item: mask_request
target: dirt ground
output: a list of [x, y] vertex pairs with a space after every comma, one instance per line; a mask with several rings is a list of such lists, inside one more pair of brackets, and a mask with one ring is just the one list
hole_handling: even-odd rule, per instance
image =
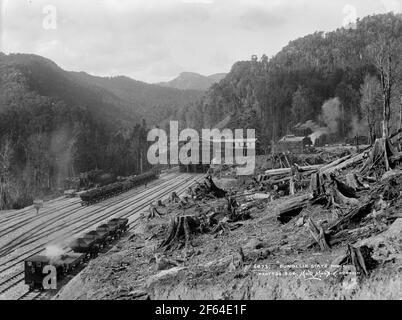
[[[363, 227], [355, 226], [347, 230], [347, 236], [341, 239], [328, 250], [323, 251], [313, 242], [305, 220], [309, 217], [321, 225], [327, 225], [339, 218], [333, 209], [327, 209], [323, 206], [309, 206], [287, 223], [280, 223], [277, 218], [277, 208], [287, 197], [261, 203], [249, 209], [250, 219], [229, 224], [230, 228], [214, 233], [208, 232], [191, 234], [190, 244], [166, 251], [159, 247], [165, 238], [171, 218], [180, 214], [190, 215], [208, 211], [226, 204], [224, 199], [203, 200], [190, 208], [184, 209], [173, 203], [157, 210], [166, 214], [148, 221], [145, 216], [135, 232], [127, 236], [108, 253], [95, 259], [58, 294], [54, 299], [115, 299], [119, 300], [134, 299], [262, 299], [272, 300], [293, 299], [402, 299], [402, 217], [398, 216], [402, 201], [399, 194], [391, 206], [387, 207], [387, 219], [381, 221], [366, 219]], [[367, 275], [357, 273], [353, 265], [340, 263], [347, 253], [348, 244], [364, 244], [373, 250], [372, 256], [374, 265]], [[215, 179], [216, 184], [226, 190], [240, 188], [237, 179]], [[363, 201], [374, 192], [383, 192], [379, 181], [360, 195], [359, 201]]]

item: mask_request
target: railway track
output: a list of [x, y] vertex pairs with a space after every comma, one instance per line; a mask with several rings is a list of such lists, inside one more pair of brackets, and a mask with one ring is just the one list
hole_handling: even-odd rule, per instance
[[[149, 205], [149, 198], [144, 200], [135, 198], [126, 203], [120, 199], [115, 203], [97, 209], [93, 212], [87, 213], [85, 218], [79, 217], [72, 222], [68, 223], [64, 223], [56, 227], [51, 229], [46, 232], [42, 232], [36, 235], [38, 237], [27, 244], [18, 243], [20, 249], [40, 240], [44, 239], [51, 234], [55, 234], [57, 231], [64, 230], [58, 237], [54, 237], [43, 243], [41, 243], [35, 248], [39, 248], [44, 245], [49, 244], [49, 242], [54, 241], [58, 243], [66, 238], [71, 238], [73, 234], [80, 232], [91, 226], [131, 207], [141, 201], [141, 207], [136, 211], [143, 209], [143, 205]], [[158, 193], [158, 196], [164, 196], [159, 194], [159, 192], [165, 190], [167, 184], [172, 189], [177, 188], [183, 182], [180, 178], [171, 186], [173, 181], [167, 182], [146, 194], [147, 197], [150, 194]], [[13, 247], [8, 249], [8, 251], [2, 251], [4, 256], [4, 252], [13, 252], [18, 245], [14, 245]], [[8, 259], [8, 263], [14, 261], [23, 254], [20, 254], [19, 256]], [[10, 268], [0, 269], [0, 273], [2, 273]], [[112, 210], [110, 212], [105, 210], [117, 206]], [[76, 225], [76, 227], [72, 229], [67, 228]], [[132, 199], [132, 194], [127, 198]], [[93, 214], [98, 214], [101, 213], [99, 217]], [[102, 213], [100, 212], [106, 211], [106, 213]], [[4, 266], [5, 264], [0, 265], [0, 266]], [[122, 218], [122, 215], [118, 216]]]
[[[177, 178], [177, 183], [172, 184], [172, 180], [168, 181], [169, 188], [166, 188], [166, 182], [161, 184], [165, 187], [158, 186], [158, 192], [155, 193], [154, 187], [150, 189], [152, 196], [151, 200], [148, 198], [143, 201], [139, 208], [133, 211], [129, 211], [121, 214], [118, 216], [124, 218], [129, 218], [130, 230], [133, 230], [139, 218], [139, 214], [147, 208], [151, 202], [167, 196], [170, 192], [175, 191], [180, 194], [190, 186], [203, 179], [206, 175], [196, 176], [190, 175], [184, 180]], [[131, 203], [130, 201], [122, 207], [121, 206], [112, 211], [111, 213], [98, 217], [93, 220], [89, 221], [83, 226], [76, 226], [73, 230], [77, 232], [75, 235], [86, 230], [107, 219], [106, 215], [110, 218], [110, 217], [131, 207], [141, 201], [137, 199]], [[0, 296], [23, 282], [24, 278], [24, 271], [14, 273], [11, 277], [9, 277], [0, 283]], [[16, 266], [27, 258], [35, 255], [43, 251], [43, 246], [50, 243], [53, 239], [49, 242], [44, 244], [43, 243], [11, 260], [15, 262], [0, 270], [0, 274]], [[20, 297], [24, 300], [29, 299], [27, 300], [37, 299], [37, 296], [25, 293]], [[186, 175], [180, 175], [177, 177], [182, 177]], [[133, 194], [127, 197], [132, 198]], [[121, 202], [121, 199], [115, 200]], [[58, 229], [62, 229], [61, 225]], [[138, 217], [132, 218], [137, 215]], [[6, 265], [10, 262], [9, 260]]]
[[17, 300], [41, 300], [47, 297], [50, 297], [50, 294], [46, 292], [42, 292], [28, 291], [18, 298]]
[[[43, 208], [39, 216], [41, 220], [42, 219], [50, 217], [46, 224], [48, 224], [73, 213], [81, 210], [82, 208], [81, 201], [76, 198], [72, 199], [61, 199], [57, 202], [51, 202], [55, 204], [49, 206], [46, 202], [46, 208]], [[27, 225], [36, 220], [38, 220], [38, 215], [34, 212], [36, 212], [33, 207], [29, 207], [29, 209], [23, 209], [21, 214], [25, 217], [25, 213], [30, 212], [30, 216], [24, 218], [27, 218], [15, 224], [7, 218], [1, 220], [0, 224], [8, 224], [12, 223], [13, 224], [3, 229], [0, 229], [0, 238], [9, 234]], [[155, 186], [155, 182], [151, 182], [145, 190], [150, 190]], [[166, 179], [175, 174], [169, 174], [162, 179]], [[129, 190], [126, 194], [131, 192], [133, 190]], [[117, 199], [120, 195], [114, 198]], [[61, 200], [64, 203], [60, 204]], [[55, 216], [55, 211], [57, 213]]]
[[[85, 215], [88, 215], [90, 218], [101, 212], [109, 209], [115, 206], [119, 206], [120, 211], [123, 204], [125, 204], [127, 200], [131, 201], [135, 201], [140, 197], [146, 197], [154, 192], [158, 192], [170, 184], [180, 180], [180, 175], [172, 180], [164, 182], [158, 186], [146, 190], [146, 191], [136, 195], [135, 197], [130, 193], [116, 197], [113, 201], [107, 201], [104, 203], [106, 204], [83, 208], [81, 206], [75, 210], [66, 213], [61, 217], [59, 216], [50, 220], [42, 225], [30, 229], [25, 233], [9, 242], [0, 249], [0, 256], [5, 256], [14, 251], [16, 247], [21, 248], [39, 240], [50, 234], [60, 230], [65, 229], [79, 222], [81, 226], [87, 218], [82, 216], [82, 212], [85, 211]], [[67, 220], [62, 224], [59, 222], [64, 219]], [[77, 214], [77, 216], [73, 219], [71, 218]], [[53, 225], [57, 224], [56, 229]], [[27, 240], [31, 240], [30, 242], [26, 243]]]
[[[44, 246], [49, 244], [53, 241], [58, 243], [65, 238], [70, 238], [74, 235], [73, 233], [83, 232], [87, 229], [95, 225], [95, 224], [115, 215], [128, 207], [138, 204], [142, 199], [135, 199], [127, 203], [122, 204], [121, 200], [117, 200], [119, 206], [111, 211], [105, 213], [100, 216], [96, 216], [93, 220], [93, 216], [89, 216], [85, 221], [84, 224], [81, 218], [78, 222], [79, 224], [73, 229], [58, 235], [57, 237], [54, 237], [45, 242], [39, 244], [34, 248], [30, 248], [29, 253], [33, 250], [41, 248]], [[165, 190], [167, 184], [169, 186], [169, 190], [179, 187], [179, 184], [184, 182], [181, 180], [179, 180], [171, 187], [172, 181], [166, 183], [162, 186], [157, 189], [159, 192], [161, 189]], [[11, 262], [15, 261], [21, 258], [25, 259], [33, 255], [23, 256], [28, 253], [26, 252], [10, 259], [4, 264], [0, 265], [3, 267]], [[144, 208], [144, 203], [147, 205], [150, 201], [154, 200], [148, 198], [142, 201], [142, 206], [134, 211], [134, 214], [140, 210]], [[17, 261], [17, 262], [4, 268], [0, 270], [0, 274], [3, 273], [14, 266], [21, 261]], [[56, 230], [52, 229], [51, 232], [59, 231], [67, 226], [64, 225]], [[99, 208], [96, 212], [102, 211], [106, 208], [104, 207]], [[156, 190], [151, 190], [150, 194], [154, 194]], [[155, 196], [163, 196], [163, 194], [156, 193], [158, 194]], [[128, 197], [132, 199], [132, 195]], [[118, 217], [122, 217], [121, 215]]]

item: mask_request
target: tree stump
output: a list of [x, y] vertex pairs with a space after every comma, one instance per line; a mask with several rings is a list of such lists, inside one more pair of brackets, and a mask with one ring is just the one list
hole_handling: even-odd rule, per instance
[[183, 215], [184, 216], [179, 216], [171, 219], [165, 240], [161, 243], [160, 247], [166, 250], [172, 249], [175, 246], [180, 246], [184, 241], [184, 245], [187, 246], [190, 244], [191, 235], [195, 234], [199, 231], [201, 224], [200, 219], [193, 216]]
[[153, 219], [157, 217], [162, 217], [163, 215], [163, 213], [162, 215], [152, 203], [149, 208], [149, 214], [147, 218], [148, 220]]
[[322, 251], [326, 251], [330, 249], [330, 247], [327, 241], [325, 232], [321, 226], [317, 226], [310, 217], [309, 219], [308, 217], [307, 224], [307, 225], [311, 234], [314, 239], [319, 245]]

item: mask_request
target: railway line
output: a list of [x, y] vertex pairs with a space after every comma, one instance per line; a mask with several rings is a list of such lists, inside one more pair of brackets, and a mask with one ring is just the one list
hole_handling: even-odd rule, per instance
[[[20, 248], [43, 238], [43, 237], [61, 229], [68, 230], [67, 228], [79, 221], [81, 226], [87, 217], [82, 216], [83, 209], [80, 205], [76, 210], [68, 211], [49, 220], [28, 230], [8, 243], [2, 246], [0, 250], [0, 256], [5, 256], [14, 251], [15, 247], [19, 247]], [[112, 200], [114, 201], [105, 201], [105, 203], [101, 205], [86, 207], [85, 214], [92, 218], [97, 214], [117, 206], [119, 210], [129, 201], [130, 203], [137, 200], [138, 197], [145, 197], [152, 193], [157, 192], [170, 184], [174, 184], [180, 178], [176, 178], [164, 182], [158, 186], [150, 188], [145, 191], [138, 194], [135, 197], [130, 193], [122, 197], [117, 197]], [[28, 244], [25, 242], [31, 240]], [[56, 230], [55, 229], [55, 225], [57, 225]], [[79, 200], [75, 200], [79, 203]]]
[[[129, 219], [130, 232], [134, 229], [140, 217], [140, 213], [145, 211], [151, 202], [164, 198], [173, 191], [180, 194], [205, 176], [199, 175], [172, 173], [165, 175], [162, 179], [152, 183], [140, 192], [136, 188], [126, 193], [89, 207], [82, 207], [77, 198], [72, 204], [67, 201], [52, 201], [51, 206], [45, 212], [46, 216], [51, 215], [51, 210], [68, 210], [76, 205], [80, 206], [69, 215], [63, 212], [60, 217], [54, 218], [51, 223], [30, 228], [29, 232], [23, 236], [18, 237], [0, 249], [0, 274], [7, 274], [0, 282], [0, 297], [5, 295], [14, 288], [24, 283], [24, 273], [21, 269], [24, 260], [42, 252], [46, 246], [54, 243], [61, 244], [66, 250], [67, 246], [66, 241], [102, 223], [109, 218], [116, 217]], [[41, 293], [28, 293], [24, 290], [18, 295], [18, 299], [27, 300], [47, 298]], [[25, 213], [29, 211], [24, 209]], [[81, 215], [85, 212], [84, 217]]]
[[[90, 227], [96, 223], [105, 219], [115, 214], [116, 213], [120, 212], [126, 208], [138, 204], [138, 200], [131, 195], [127, 198], [135, 199], [133, 201], [128, 203], [124, 202], [120, 199], [115, 200], [118, 202], [119, 206], [112, 211], [108, 211], [100, 216], [95, 216], [92, 214], [85, 214], [88, 216], [81, 219], [79, 225], [72, 230], [68, 231], [75, 231], [79, 232], [86, 229], [86, 227]], [[52, 241], [60, 241], [60, 238], [69, 234], [71, 232], [64, 232], [56, 238], [49, 239]], [[67, 225], [63, 224], [56, 229], [49, 230], [52, 232], [57, 231], [61, 229], [65, 229]], [[100, 211], [105, 211], [111, 206], [101, 207], [101, 210], [96, 210], [97, 214]], [[151, 193], [155, 193], [155, 192], [162, 188], [166, 188], [166, 183], [157, 189], [158, 190], [153, 189]], [[171, 180], [168, 184], [175, 188], [178, 186]], [[45, 234], [41, 233], [39, 236], [42, 238], [50, 233], [48, 232]], [[8, 262], [12, 262], [19, 257], [15, 257], [12, 259], [8, 259]], [[40, 243], [38, 247], [48, 244], [46, 242], [44, 243]], [[0, 269], [0, 273], [4, 272], [7, 268]], [[181, 179], [178, 183], [182, 183]], [[90, 220], [85, 220], [89, 217]], [[20, 257], [24, 254], [19, 254]], [[149, 196], [149, 193], [145, 194]], [[145, 196], [142, 193], [141, 196]], [[157, 196], [161, 196], [158, 193]], [[142, 210], [142, 207], [138, 208]], [[91, 219], [95, 217], [95, 220]], [[2, 264], [3, 267], [6, 264]], [[38, 238], [34, 240], [39, 240]], [[148, 203], [148, 201], [145, 202]], [[122, 214], [119, 215], [122, 216]]]
[[[100, 216], [96, 216], [95, 219], [90, 220], [85, 222], [81, 220], [75, 228], [71, 230], [69, 229], [58, 236], [58, 238], [53, 239], [50, 242], [54, 241], [53, 242], [59, 243], [66, 239], [68, 240], [72, 234], [76, 234], [80, 232], [84, 232], [86, 229], [90, 228], [96, 224], [101, 222], [117, 213], [122, 213], [125, 209], [130, 208], [134, 205], [138, 205], [134, 212], [128, 212], [128, 214], [132, 215], [142, 210], [147, 207], [149, 203], [163, 196], [163, 194], [157, 193], [152, 200], [146, 199], [139, 204], [136, 199], [128, 203], [124, 202], [124, 203], [119, 202], [119, 206], [111, 211], [108, 211]], [[188, 181], [179, 179], [179, 181], [171, 182], [169, 184], [169, 192], [175, 190], [181, 186], [179, 185]], [[66, 225], [62, 224], [55, 229], [50, 230], [50, 234], [62, 230], [66, 230]], [[166, 192], [165, 190], [166, 186], [164, 185], [155, 190], [151, 193], [159, 192], [162, 188], [164, 190], [161, 192]], [[40, 248], [51, 243], [47, 242], [41, 243], [36, 248]], [[10, 268], [9, 266], [5, 269], [0, 269], [0, 274]], [[42, 234], [42, 239], [49, 234], [49, 232], [45, 233], [47, 234]], [[127, 217], [127, 215], [121, 214], [117, 217]], [[15, 257], [11, 259], [10, 258], [9, 262], [15, 261], [16, 257]], [[192, 180], [192, 177], [188, 178]], [[103, 206], [101, 210], [104, 210]]]
[[[39, 215], [41, 219], [46, 218], [50, 216], [51, 220], [55, 220], [61, 216], [67, 215], [71, 215], [71, 213], [78, 212], [81, 208], [81, 201], [76, 198], [68, 199], [62, 199], [60, 197], [58, 201], [52, 200], [51, 206], [46, 203], [46, 207], [41, 210]], [[17, 230], [33, 221], [37, 220], [38, 216], [35, 212], [34, 208], [32, 206], [22, 210], [18, 212], [18, 216], [15, 220], [15, 218], [3, 217], [0, 221], [1, 225], [10, 225], [5, 228], [0, 230], [0, 238]], [[151, 182], [146, 190], [153, 188], [156, 184], [155, 182]], [[19, 221], [18, 217], [20, 218], [26, 218], [25, 220]], [[174, 176], [174, 174], [168, 174], [166, 178], [170, 176]], [[55, 215], [55, 211], [57, 211], [58, 215]], [[30, 213], [27, 218], [26, 214]], [[125, 195], [128, 197], [131, 195]], [[18, 223], [14, 222], [18, 221]]]

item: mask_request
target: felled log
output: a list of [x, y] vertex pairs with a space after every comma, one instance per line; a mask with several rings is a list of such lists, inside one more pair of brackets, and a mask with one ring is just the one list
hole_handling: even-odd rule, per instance
[[314, 198], [312, 194], [307, 194], [305, 195], [304, 195], [292, 198], [285, 201], [277, 208], [277, 213], [276, 213], [278, 221], [282, 223], [286, 223], [290, 221], [293, 217], [297, 216], [310, 202], [313, 198]]
[[316, 172], [322, 168], [324, 166], [322, 165], [314, 165], [304, 166], [300, 166], [296, 164], [295, 165], [295, 166], [300, 173], [310, 173]]
[[[275, 169], [267, 170], [265, 172], [266, 177], [271, 177], [284, 175], [288, 175], [292, 173], [292, 168], [283, 168], [279, 169]], [[295, 166], [299, 172], [307, 172], [311, 171], [311, 173], [318, 171], [322, 166], [321, 165], [301, 166], [296, 166], [298, 165]]]
[[268, 177], [271, 177], [283, 175], [287, 175], [291, 173], [291, 168], [283, 168], [279, 169], [273, 169], [265, 171], [265, 175]]
[[349, 227], [349, 228], [353, 226], [357, 223], [361, 221], [361, 219], [370, 214], [373, 208], [375, 202], [374, 200], [370, 200], [370, 201], [352, 210], [344, 216], [332, 224], [328, 229], [332, 234], [334, 234], [340, 231]]
[[347, 168], [348, 167], [353, 165], [357, 165], [363, 161], [366, 157], [366, 153], [364, 152], [349, 158], [334, 166], [331, 166], [325, 169], [321, 169], [320, 172], [322, 175], [329, 176]]
[[344, 157], [343, 157], [332, 162], [323, 166], [320, 168], [320, 172], [324, 172], [329, 169], [335, 167], [340, 164], [344, 162], [345, 161], [350, 160], [348, 159], [352, 158], [352, 155], [348, 155]]
[[[374, 201], [370, 201], [365, 204], [348, 212], [346, 215], [340, 218], [331, 224], [324, 230], [325, 238], [328, 244], [332, 246], [343, 240], [351, 232], [346, 229], [354, 228], [359, 225], [359, 222], [366, 216], [371, 213], [374, 205]], [[307, 246], [307, 248], [311, 248], [317, 241], [313, 241], [315, 242], [310, 242]], [[357, 231], [359, 229], [352, 229]]]

